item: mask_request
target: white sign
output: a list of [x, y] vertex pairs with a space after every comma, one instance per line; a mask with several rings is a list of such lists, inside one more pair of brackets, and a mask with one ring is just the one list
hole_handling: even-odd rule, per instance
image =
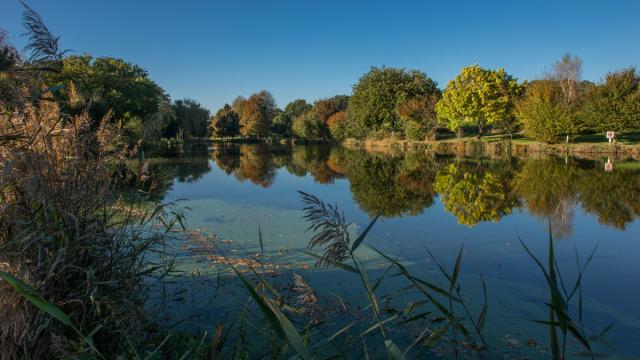
[[606, 136], [610, 144], [615, 138], [615, 132], [613, 131], [607, 131], [606, 134]]

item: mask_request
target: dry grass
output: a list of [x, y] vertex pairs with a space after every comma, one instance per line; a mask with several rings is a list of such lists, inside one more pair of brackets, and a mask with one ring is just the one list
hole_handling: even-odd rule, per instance
[[[122, 339], [142, 334], [144, 319], [142, 308], [144, 276], [152, 266], [144, 255], [163, 241], [162, 237], [143, 229], [164, 212], [134, 213], [132, 206], [124, 206], [112, 191], [118, 167], [112, 165], [119, 161], [120, 155], [107, 150], [117, 140], [117, 134], [108, 127], [106, 121], [95, 122], [85, 113], [78, 116], [65, 116], [55, 102], [41, 101], [37, 104], [26, 102], [25, 107], [4, 110], [0, 116], [0, 268], [34, 287], [42, 298], [63, 310], [82, 333], [95, 335], [96, 347], [107, 353], [122, 353]], [[0, 283], [0, 344], [2, 359], [23, 358], [50, 358], [90, 351], [74, 332], [41, 312], [4, 283]]]

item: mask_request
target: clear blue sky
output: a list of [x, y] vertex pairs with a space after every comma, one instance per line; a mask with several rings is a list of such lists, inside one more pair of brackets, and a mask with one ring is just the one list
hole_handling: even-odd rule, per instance
[[[521, 80], [536, 78], [564, 53], [569, 52], [584, 59], [583, 78], [598, 81], [608, 71], [640, 63], [640, 0], [562, 1], [404, 1], [262, 0], [252, 1], [136, 0], [82, 1], [60, 0], [28, 0], [29, 4], [42, 15], [51, 30], [62, 38], [62, 45], [79, 53], [123, 58], [140, 65], [175, 99], [189, 97], [214, 110], [239, 95], [247, 96], [261, 89], [271, 90], [281, 108], [294, 98], [313, 100], [338, 94], [350, 94], [352, 84], [373, 65], [414, 68], [425, 72], [443, 86], [464, 66], [475, 63], [491, 68], [502, 67]], [[0, 27], [8, 31], [12, 42], [22, 48], [21, 7], [17, 0], [0, 0]]]

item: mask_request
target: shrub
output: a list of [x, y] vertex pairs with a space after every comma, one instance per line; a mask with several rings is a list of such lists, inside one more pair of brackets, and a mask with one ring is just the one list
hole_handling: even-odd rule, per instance
[[583, 126], [581, 121], [574, 106], [570, 105], [566, 100], [561, 87], [557, 81], [553, 80], [542, 80], [533, 82], [528, 86], [525, 97], [518, 103], [516, 113], [526, 135], [530, 138], [547, 143], [555, 143], [559, 141], [564, 137], [570, 138], [582, 132]]

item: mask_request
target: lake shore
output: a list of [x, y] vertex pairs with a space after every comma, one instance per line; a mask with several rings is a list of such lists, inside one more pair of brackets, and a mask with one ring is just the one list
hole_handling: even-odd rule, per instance
[[524, 139], [512, 139], [494, 136], [477, 140], [476, 138], [450, 139], [434, 141], [418, 141], [398, 139], [348, 139], [343, 142], [343, 146], [362, 148], [366, 150], [376, 151], [393, 150], [410, 151], [420, 149], [431, 150], [441, 154], [464, 155], [481, 155], [496, 156], [508, 154], [516, 156], [565, 155], [587, 158], [604, 157], [629, 158], [640, 160], [640, 145], [598, 143], [580, 142], [565, 144], [547, 144]]

